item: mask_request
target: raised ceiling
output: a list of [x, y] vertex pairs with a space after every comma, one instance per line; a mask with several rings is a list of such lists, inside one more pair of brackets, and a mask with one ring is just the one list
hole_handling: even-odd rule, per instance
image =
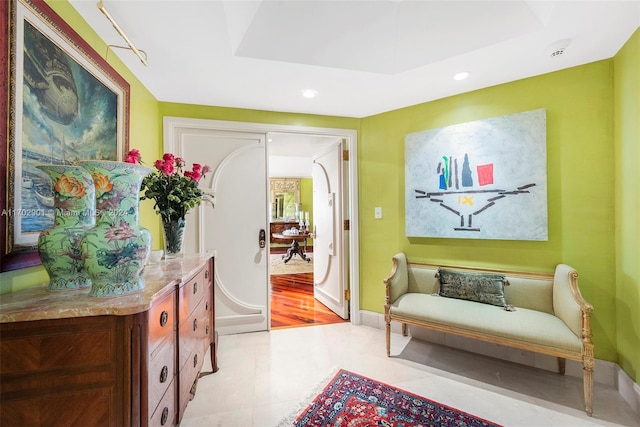
[[[136, 46], [147, 54], [149, 66], [144, 66], [132, 52], [115, 48], [106, 55], [117, 55], [159, 101], [193, 104], [352, 117], [362, 117], [612, 57], [640, 25], [640, 1], [402, 1], [313, 1], [103, 0], [105, 7]], [[107, 44], [122, 46], [124, 42], [96, 6], [96, 0], [70, 0], [71, 4]], [[569, 40], [563, 54], [552, 57], [553, 45], [560, 40]], [[304, 89], [315, 89], [318, 95], [310, 100], [301, 96]], [[471, 74], [466, 80], [454, 81], [453, 75], [463, 70]]]

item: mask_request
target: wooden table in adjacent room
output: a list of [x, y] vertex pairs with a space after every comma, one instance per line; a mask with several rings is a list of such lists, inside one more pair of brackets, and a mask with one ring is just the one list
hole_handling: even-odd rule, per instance
[[[282, 256], [285, 264], [296, 254], [300, 256], [302, 260], [309, 262], [312, 260], [306, 256], [306, 252], [307, 248], [306, 240], [312, 236], [309, 234], [300, 234], [296, 235], [282, 234], [278, 234], [274, 233], [273, 237], [280, 239], [286, 240], [290, 239], [292, 242], [290, 247], [287, 251], [287, 253]], [[304, 248], [301, 247], [298, 242], [304, 242]]]

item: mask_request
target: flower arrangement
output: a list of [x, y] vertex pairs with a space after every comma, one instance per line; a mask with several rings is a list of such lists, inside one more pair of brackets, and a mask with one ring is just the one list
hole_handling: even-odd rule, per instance
[[[198, 186], [199, 181], [204, 178], [206, 174], [211, 172], [210, 166], [194, 163], [191, 170], [184, 170], [185, 162], [182, 158], [166, 152], [162, 158], [154, 162], [155, 171], [145, 177], [142, 182], [141, 189], [142, 193], [141, 200], [149, 199], [155, 202], [154, 209], [161, 217], [164, 223], [183, 221], [188, 211], [204, 202], [209, 202], [213, 207], [213, 195], [203, 192]], [[141, 163], [141, 155], [138, 149], [131, 149], [125, 157], [125, 162], [137, 164]]]

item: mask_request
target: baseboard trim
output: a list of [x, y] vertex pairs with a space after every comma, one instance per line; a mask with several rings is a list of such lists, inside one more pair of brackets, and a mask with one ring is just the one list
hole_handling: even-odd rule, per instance
[[[423, 340], [493, 357], [555, 372], [557, 371], [557, 358], [489, 343], [480, 343], [476, 340], [433, 331], [423, 328], [410, 326], [410, 333], [412, 337]], [[621, 396], [631, 407], [635, 412], [640, 414], [640, 386], [634, 382], [630, 376], [615, 363], [604, 360], [596, 359], [594, 369], [594, 381], [615, 388]], [[363, 310], [359, 310], [360, 324], [378, 329], [385, 329], [384, 314]], [[582, 378], [582, 366], [579, 362], [567, 360], [566, 367], [566, 375]], [[399, 322], [391, 322], [392, 333], [401, 334], [401, 326]]]
[[616, 364], [616, 371], [617, 375], [616, 388], [622, 397], [631, 407], [634, 411], [640, 415], [640, 386], [632, 380], [632, 378]]

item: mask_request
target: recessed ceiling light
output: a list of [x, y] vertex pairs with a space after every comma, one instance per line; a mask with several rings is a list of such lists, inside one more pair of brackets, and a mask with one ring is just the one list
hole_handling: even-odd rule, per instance
[[469, 73], [467, 72], [462, 72], [455, 74], [453, 77], [454, 80], [462, 80], [466, 79], [469, 75]]
[[318, 91], [313, 89], [307, 89], [302, 91], [302, 95], [306, 98], [313, 98], [317, 96], [318, 95]]

